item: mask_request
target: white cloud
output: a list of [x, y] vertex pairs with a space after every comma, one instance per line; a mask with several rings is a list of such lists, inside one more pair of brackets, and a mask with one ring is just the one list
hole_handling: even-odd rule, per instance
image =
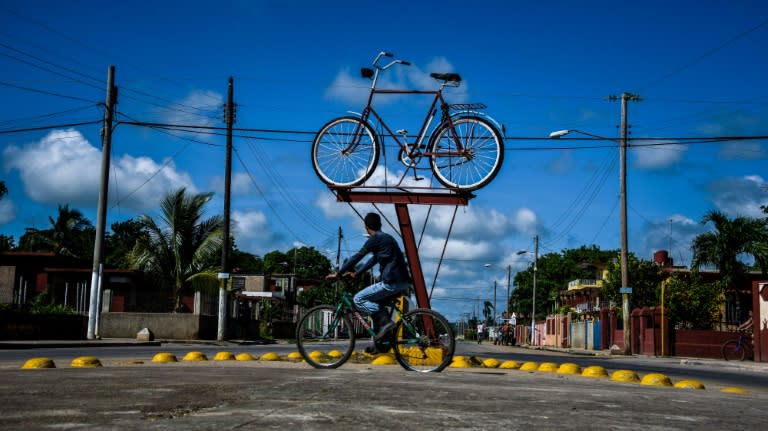
[[[231, 180], [231, 192], [233, 195], [246, 196], [253, 194], [255, 191], [255, 186], [250, 176], [246, 173], [239, 172], [233, 174]], [[219, 176], [212, 178], [209, 184], [209, 189], [218, 194], [224, 194], [224, 178]]]
[[[223, 110], [224, 100], [223, 95], [213, 91], [205, 90], [192, 90], [190, 94], [168, 109], [168, 111], [164, 116], [166, 122], [173, 124], [189, 124], [191, 120], [195, 125], [211, 125], [215, 123], [221, 123], [223, 120]], [[218, 115], [220, 120], [213, 118]]]
[[[100, 179], [101, 151], [92, 145], [75, 129], [63, 131], [53, 131], [38, 142], [21, 147], [10, 146], [3, 152], [6, 172], [16, 168], [24, 185], [25, 192], [32, 200], [42, 203], [66, 203], [75, 206], [95, 206], [98, 200]], [[192, 194], [197, 192], [188, 174], [176, 170], [174, 163], [170, 159], [161, 164], [147, 157], [136, 157], [124, 155], [120, 157], [113, 157], [110, 173], [110, 203], [114, 204], [118, 199], [121, 207], [137, 210], [153, 209], [166, 192], [181, 187], [186, 187]]]
[[763, 147], [762, 143], [758, 141], [738, 141], [734, 142], [728, 142], [722, 145], [718, 154], [719, 158], [727, 160], [760, 160], [766, 158], [766, 151]]
[[[376, 88], [408, 89], [419, 90], [437, 89], [438, 85], [434, 78], [430, 77], [431, 72], [445, 73], [454, 71], [453, 65], [444, 57], [438, 57], [431, 60], [427, 65], [426, 70], [422, 69], [415, 65], [408, 66], [396, 65], [380, 74]], [[366, 102], [369, 93], [371, 81], [353, 74], [348, 67], [339, 71], [331, 84], [326, 90], [325, 95], [326, 99], [340, 101], [346, 103], [363, 106]], [[450, 101], [453, 103], [466, 102], [468, 94], [468, 86], [464, 80], [458, 88], [450, 88], [445, 92], [446, 96], [450, 95]], [[376, 103], [393, 103], [408, 95], [401, 96], [390, 96], [378, 99]], [[386, 64], [382, 60], [381, 64]]]
[[709, 199], [719, 208], [733, 217], [738, 216], [761, 217], [765, 216], [760, 207], [761, 205], [765, 205], [768, 200], [768, 195], [766, 191], [768, 184], [761, 176], [755, 175], [740, 177], [729, 177], [717, 179], [712, 181], [707, 185], [707, 189], [710, 194]]
[[674, 144], [659, 146], [655, 146], [635, 147], [631, 149], [635, 167], [641, 169], [653, 170], [660, 169], [666, 169], [678, 163], [683, 157], [687, 149], [685, 146]]
[[0, 202], [0, 225], [4, 224], [11, 221], [15, 219], [16, 213], [16, 208], [12, 201], [6, 198], [8, 197], [4, 197]]
[[265, 214], [259, 211], [242, 211], [236, 210], [232, 212], [232, 219], [234, 223], [234, 228], [238, 241], [265, 240], [270, 240], [273, 236], [269, 223]]

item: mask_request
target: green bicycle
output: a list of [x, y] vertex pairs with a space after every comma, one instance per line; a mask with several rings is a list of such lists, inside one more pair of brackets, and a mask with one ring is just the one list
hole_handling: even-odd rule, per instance
[[[405, 297], [397, 296], [381, 302], [394, 314], [396, 325], [383, 339], [375, 342], [379, 352], [392, 352], [398, 363], [407, 370], [422, 372], [439, 372], [451, 363], [455, 348], [455, 339], [453, 330], [447, 320], [441, 314], [429, 309], [419, 308], [406, 312], [400, 311], [406, 307], [399, 305], [407, 302]], [[371, 326], [352, 305], [353, 294], [349, 292], [347, 282], [341, 282], [341, 300], [335, 305], [320, 305], [307, 310], [298, 322], [296, 330], [297, 345], [299, 353], [307, 363], [316, 368], [327, 369], [340, 367], [353, 355], [357, 338], [370, 337], [372, 341], [375, 333]]]

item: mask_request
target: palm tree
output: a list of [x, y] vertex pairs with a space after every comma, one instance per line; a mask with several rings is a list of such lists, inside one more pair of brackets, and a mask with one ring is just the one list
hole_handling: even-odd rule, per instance
[[182, 295], [190, 288], [199, 289], [217, 287], [217, 268], [206, 264], [222, 246], [223, 218], [218, 215], [203, 220], [203, 207], [211, 198], [214, 193], [205, 193], [189, 196], [184, 187], [163, 197], [161, 204], [161, 219], [159, 224], [149, 216], [145, 215], [138, 218], [148, 236], [139, 238], [129, 256], [129, 260], [134, 268], [142, 270], [160, 283], [161, 287], [172, 293], [175, 303], [174, 311], [180, 311]]
[[58, 215], [55, 219], [49, 215], [51, 227], [44, 230], [29, 228], [20, 240], [20, 248], [33, 251], [50, 251], [60, 255], [85, 259], [89, 257], [94, 238], [94, 230], [92, 224], [79, 210], [71, 208], [67, 205], [58, 205]]
[[702, 225], [711, 222], [716, 230], [698, 235], [692, 242], [693, 256], [692, 267], [697, 268], [706, 265], [712, 265], [718, 268], [727, 285], [732, 285], [743, 278], [749, 268], [739, 260], [739, 256], [743, 254], [751, 255], [764, 273], [768, 267], [768, 219], [758, 219], [740, 216], [730, 220], [727, 215], [719, 211], [713, 210], [706, 214], [701, 221]]
[[489, 324], [495, 324], [495, 322], [493, 322], [493, 318], [495, 313], [495, 310], [491, 301], [486, 300], [483, 304], [483, 315], [486, 323]]

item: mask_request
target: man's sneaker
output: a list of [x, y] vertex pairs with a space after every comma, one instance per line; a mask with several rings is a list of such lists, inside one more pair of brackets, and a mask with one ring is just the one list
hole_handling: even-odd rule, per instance
[[380, 352], [376, 346], [375, 343], [374, 345], [366, 347], [364, 350], [364, 352], [370, 355], [372, 355], [379, 354]]

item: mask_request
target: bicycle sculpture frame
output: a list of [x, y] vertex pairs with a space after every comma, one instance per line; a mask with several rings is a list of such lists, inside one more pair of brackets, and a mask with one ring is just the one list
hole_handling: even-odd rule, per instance
[[[374, 330], [352, 305], [353, 294], [349, 292], [347, 282], [342, 280], [341, 298], [336, 305], [320, 305], [307, 310], [297, 323], [296, 336], [298, 350], [305, 361], [315, 368], [336, 368], [348, 361], [354, 352], [355, 343], [358, 338], [376, 336]], [[451, 363], [455, 349], [455, 338], [451, 326], [443, 316], [433, 310], [420, 308], [404, 312], [396, 306], [400, 295], [384, 301], [391, 308], [397, 323], [394, 329], [383, 339], [375, 343], [380, 352], [392, 351], [399, 364], [407, 370], [423, 372], [439, 372]]]
[[[379, 64], [383, 57], [393, 57], [392, 53], [382, 52], [375, 57], [371, 68], [362, 68], [362, 76], [372, 80], [368, 101], [360, 114], [336, 118], [325, 124], [316, 135], [312, 145], [312, 156], [313, 168], [321, 180], [332, 187], [352, 187], [362, 185], [374, 173], [384, 147], [382, 137], [376, 131], [374, 124], [378, 125], [386, 137], [392, 138], [399, 147], [398, 158], [406, 168], [400, 183], [411, 168], [415, 178], [420, 179], [416, 174], [416, 169], [426, 158], [435, 177], [446, 188], [459, 192], [469, 192], [487, 185], [499, 172], [504, 158], [503, 127], [490, 117], [478, 110], [486, 108], [484, 104], [448, 104], [442, 94], [445, 87], [458, 87], [462, 79], [458, 73], [431, 73], [431, 77], [441, 83], [438, 90], [402, 90], [377, 88], [380, 73], [395, 65], [410, 65], [408, 61], [394, 60], [383, 66]], [[396, 134], [372, 106], [376, 94], [391, 94], [434, 95], [425, 119], [413, 142], [408, 142], [407, 130], [398, 130]], [[431, 127], [439, 110], [440, 118], [435, 126]]]

